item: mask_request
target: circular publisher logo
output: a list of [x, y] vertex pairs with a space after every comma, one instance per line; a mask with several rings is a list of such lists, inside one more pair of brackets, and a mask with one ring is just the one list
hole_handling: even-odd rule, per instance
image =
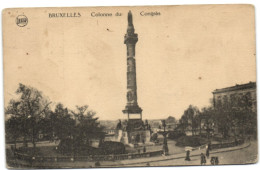
[[27, 25], [28, 23], [28, 18], [24, 15], [20, 15], [16, 17], [16, 23], [19, 27], [23, 27]]

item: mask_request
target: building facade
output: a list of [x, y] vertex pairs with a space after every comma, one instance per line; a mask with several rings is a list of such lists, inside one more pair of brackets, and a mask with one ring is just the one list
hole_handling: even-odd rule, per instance
[[[237, 85], [220, 89], [217, 89], [211, 93], [213, 93], [213, 99], [214, 109], [218, 110], [218, 114], [222, 114], [223, 115], [217, 119], [221, 119], [215, 123], [214, 124], [214, 134], [218, 134], [224, 136], [238, 136], [242, 135], [243, 136], [247, 134], [253, 134], [256, 130], [256, 126], [257, 126], [255, 122], [257, 109], [256, 88], [256, 82], [249, 82], [249, 83]], [[228, 115], [225, 117], [226, 113]]]
[[213, 94], [213, 100], [214, 108], [216, 108], [224, 104], [229, 103], [233, 103], [233, 104], [238, 106], [238, 108], [240, 104], [243, 100], [244, 99], [251, 102], [248, 102], [248, 106], [251, 107], [254, 112], [256, 112], [257, 107], [256, 106], [257, 102], [256, 101], [256, 83], [254, 82], [250, 82], [246, 84], [238, 84], [234, 86], [224, 88], [220, 89], [217, 89], [212, 92]]

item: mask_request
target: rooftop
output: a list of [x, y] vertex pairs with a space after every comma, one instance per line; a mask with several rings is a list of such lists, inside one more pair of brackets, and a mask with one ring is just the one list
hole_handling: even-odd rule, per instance
[[248, 82], [250, 83], [242, 84], [237, 84], [234, 86], [224, 88], [220, 89], [217, 89], [212, 92], [214, 94], [226, 92], [233, 91], [241, 90], [246, 89], [252, 89], [250, 88], [255, 89], [256, 87], [256, 82]]

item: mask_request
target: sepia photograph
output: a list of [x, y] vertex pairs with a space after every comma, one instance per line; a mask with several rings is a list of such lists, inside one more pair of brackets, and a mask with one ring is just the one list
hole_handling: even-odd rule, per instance
[[155, 6], [91, 7], [6, 8], [2, 12], [4, 99], [5, 145], [6, 167], [10, 169], [35, 169], [135, 167], [192, 166], [207, 166], [253, 164], [258, 163], [256, 53], [255, 10], [254, 5], [244, 4], [234, 4], [230, 5], [189, 5]]

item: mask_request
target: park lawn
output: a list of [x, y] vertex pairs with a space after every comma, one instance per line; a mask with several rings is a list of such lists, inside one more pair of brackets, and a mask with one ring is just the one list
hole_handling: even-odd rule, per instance
[[[70, 156], [67, 154], [64, 155], [56, 151], [56, 146], [58, 146], [51, 143], [45, 143], [47, 142], [40, 144], [39, 143], [36, 147], [36, 149], [35, 156], [54, 157]], [[168, 143], [169, 151], [170, 154], [175, 154], [179, 153], [184, 152], [184, 148], [182, 146], [180, 147], [175, 145], [176, 143], [176, 141], [168, 139]], [[162, 140], [163, 140], [159, 135], [160, 145], [146, 146], [146, 152], [150, 152], [155, 151], [162, 150]], [[126, 146], [126, 153], [138, 153], [138, 148], [140, 151], [140, 153], [143, 153], [143, 146], [141, 146], [137, 148], [132, 148], [128, 146]], [[32, 156], [33, 154], [33, 149], [31, 145], [29, 147], [25, 148], [22, 147], [20, 148], [19, 149], [21, 153], [27, 154]]]
[[[182, 146], [176, 146], [176, 141], [174, 140], [168, 139], [168, 144], [169, 154], [177, 154], [185, 152], [185, 148]], [[154, 145], [146, 146], [146, 152], [149, 152], [161, 150], [163, 149], [163, 145], [162, 142], [158, 145]], [[138, 149], [140, 149], [140, 153], [143, 153], [143, 146], [141, 146], [137, 148], [132, 148], [128, 146], [126, 146], [126, 149], [127, 153], [138, 153]]]

